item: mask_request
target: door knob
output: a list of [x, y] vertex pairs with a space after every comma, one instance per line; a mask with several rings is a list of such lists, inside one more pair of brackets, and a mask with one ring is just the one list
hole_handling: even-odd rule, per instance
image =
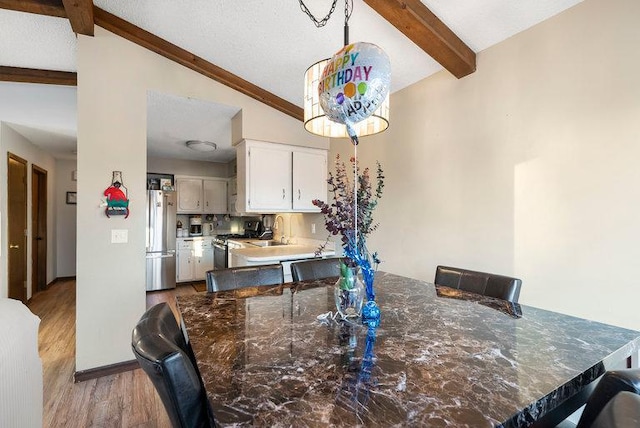
[[10, 249], [19, 249], [19, 245], [15, 245], [11, 244], [9, 246]]

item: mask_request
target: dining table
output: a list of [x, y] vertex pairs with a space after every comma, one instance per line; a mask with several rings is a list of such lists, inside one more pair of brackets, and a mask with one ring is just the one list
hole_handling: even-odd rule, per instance
[[314, 427], [378, 426], [391, 427], [552, 427], [581, 406], [598, 379], [606, 370], [619, 369], [636, 365], [640, 341], [640, 332], [547, 310], [466, 292], [395, 274], [378, 271], [375, 278], [376, 301], [382, 311], [379, 327], [364, 326], [359, 319], [342, 319], [336, 315], [334, 291], [335, 278], [176, 297], [182, 328], [192, 349], [216, 422], [222, 426]]

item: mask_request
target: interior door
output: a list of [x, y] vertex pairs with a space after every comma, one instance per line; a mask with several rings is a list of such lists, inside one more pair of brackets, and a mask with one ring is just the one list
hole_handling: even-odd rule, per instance
[[8, 153], [8, 217], [7, 221], [8, 225], [8, 297], [19, 300], [25, 303], [27, 298], [26, 291], [27, 262], [26, 243], [27, 215], [27, 161], [10, 153]]
[[33, 296], [36, 292], [46, 290], [46, 284], [47, 246], [47, 171], [35, 165], [32, 165], [32, 207], [31, 211], [32, 231], [32, 268], [31, 295]]

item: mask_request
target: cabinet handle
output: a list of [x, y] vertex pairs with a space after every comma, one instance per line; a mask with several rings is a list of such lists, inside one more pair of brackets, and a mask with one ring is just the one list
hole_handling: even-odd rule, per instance
[[200, 201], [197, 201], [197, 205], [199, 208], [200, 204]]
[[10, 247], [8, 248], [13, 249], [19, 249], [19, 245], [14, 245], [12, 244], [8, 246]]
[[301, 198], [301, 191], [302, 190], [298, 189], [298, 200], [302, 199]]
[[282, 192], [282, 198], [284, 201], [285, 197], [285, 190], [283, 187]]

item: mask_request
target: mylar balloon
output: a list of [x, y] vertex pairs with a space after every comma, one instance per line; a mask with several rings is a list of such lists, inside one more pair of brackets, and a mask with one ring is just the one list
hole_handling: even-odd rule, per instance
[[391, 71], [389, 56], [375, 44], [363, 42], [346, 45], [332, 57], [325, 67], [318, 88], [321, 107], [329, 119], [335, 122], [345, 124], [354, 144], [358, 143], [357, 136], [352, 125], [366, 119], [373, 114], [385, 99], [389, 91]]

